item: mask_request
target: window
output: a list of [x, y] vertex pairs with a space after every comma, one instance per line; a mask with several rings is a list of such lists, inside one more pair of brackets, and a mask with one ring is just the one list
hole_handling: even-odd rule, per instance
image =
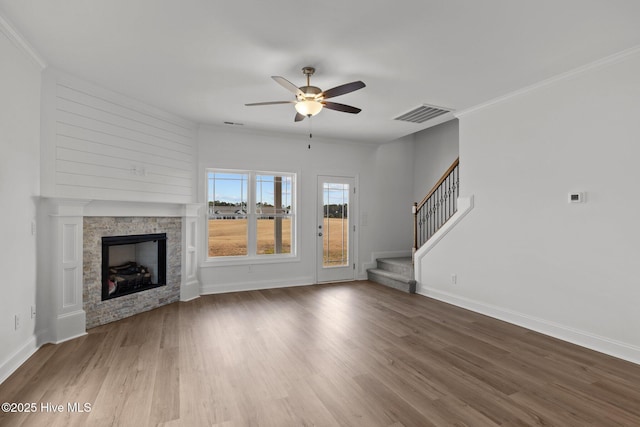
[[226, 256], [239, 256], [248, 254], [248, 235], [247, 202], [249, 173], [229, 173], [212, 171], [208, 173], [209, 190], [208, 209], [208, 251], [209, 257]]
[[252, 171], [207, 170], [208, 223], [208, 258], [233, 257], [290, 257], [295, 255], [295, 205], [294, 200], [295, 174]]

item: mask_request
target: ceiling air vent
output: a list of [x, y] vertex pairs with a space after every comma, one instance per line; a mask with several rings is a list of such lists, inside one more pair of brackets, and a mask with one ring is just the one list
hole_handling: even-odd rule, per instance
[[427, 121], [442, 115], [450, 112], [451, 110], [439, 107], [424, 104], [410, 111], [399, 116], [394, 118], [394, 120], [404, 121], [416, 123], [423, 123]]

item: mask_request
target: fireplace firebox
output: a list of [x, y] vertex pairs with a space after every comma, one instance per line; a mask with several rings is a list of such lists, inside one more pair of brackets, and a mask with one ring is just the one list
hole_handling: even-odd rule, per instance
[[166, 233], [154, 233], [156, 234], [109, 236], [102, 237], [102, 301], [166, 285], [166, 275], [167, 253], [166, 247], [167, 239]]

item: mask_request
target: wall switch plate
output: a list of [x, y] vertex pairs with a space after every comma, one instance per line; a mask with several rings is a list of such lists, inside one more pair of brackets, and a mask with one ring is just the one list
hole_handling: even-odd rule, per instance
[[35, 319], [36, 315], [36, 309], [35, 305], [32, 305], [31, 308], [31, 319]]
[[17, 314], [15, 316], [15, 330], [18, 330], [20, 327], [20, 316], [21, 315]]
[[451, 283], [455, 285], [456, 283], [457, 285], [457, 274], [451, 274]]

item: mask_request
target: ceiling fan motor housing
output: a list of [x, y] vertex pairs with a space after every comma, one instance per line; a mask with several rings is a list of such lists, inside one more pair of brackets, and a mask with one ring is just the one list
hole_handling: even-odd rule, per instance
[[322, 92], [323, 91], [319, 88], [314, 86], [301, 86], [299, 89], [301, 90], [304, 95], [304, 96], [300, 94], [297, 95], [297, 100], [299, 101], [312, 100], [318, 100], [318, 94], [319, 96]]

